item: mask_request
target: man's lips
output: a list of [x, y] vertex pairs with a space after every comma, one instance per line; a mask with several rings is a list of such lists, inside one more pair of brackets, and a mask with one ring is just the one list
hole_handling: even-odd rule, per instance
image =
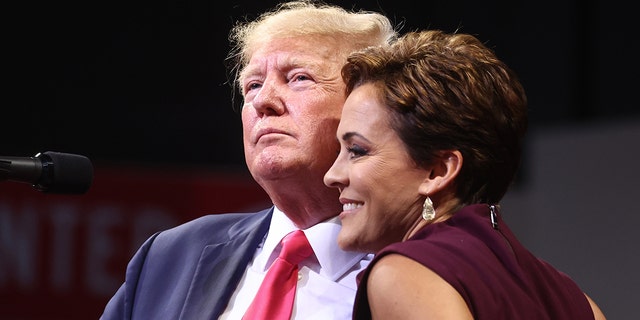
[[263, 129], [259, 129], [256, 134], [255, 137], [255, 141], [256, 143], [263, 137], [267, 135], [276, 134], [291, 135], [286, 132], [285, 131], [273, 128], [265, 128]]

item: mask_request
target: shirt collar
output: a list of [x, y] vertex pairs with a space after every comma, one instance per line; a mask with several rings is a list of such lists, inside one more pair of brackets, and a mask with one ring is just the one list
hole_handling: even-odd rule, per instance
[[[319, 268], [318, 273], [322, 276], [334, 281], [339, 279], [357, 263], [365, 257], [365, 253], [341, 250], [337, 243], [337, 236], [341, 227], [340, 219], [336, 216], [311, 227], [303, 230], [308, 240], [312, 247], [319, 264]], [[279, 244], [282, 238], [290, 232], [298, 229], [288, 217], [279, 208], [275, 207], [272, 217], [268, 234], [267, 234], [261, 251], [256, 257], [254, 265], [262, 270], [266, 270], [277, 256], [279, 252]]]

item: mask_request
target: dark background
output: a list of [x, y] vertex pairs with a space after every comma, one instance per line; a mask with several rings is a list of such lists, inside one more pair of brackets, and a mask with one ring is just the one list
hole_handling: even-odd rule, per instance
[[[25, 156], [48, 150], [83, 154], [98, 162], [133, 162], [169, 165], [244, 167], [239, 115], [233, 111], [224, 60], [229, 46], [226, 35], [234, 22], [272, 7], [274, 1], [160, 1], [109, 1], [13, 2], [4, 10], [7, 20], [3, 33], [3, 103], [1, 121], [0, 155]], [[488, 45], [519, 74], [529, 95], [532, 127], [613, 118], [638, 117], [640, 110], [632, 97], [636, 87], [637, 65], [632, 56], [635, 39], [629, 29], [635, 16], [621, 1], [436, 1], [370, 0], [366, 1], [332, 1], [344, 6], [384, 12], [405, 31], [427, 27], [475, 34]]]
[[[250, 18], [277, 3], [273, 1], [113, 1], [12, 2], [3, 5], [2, 54], [2, 105], [0, 115], [0, 156], [31, 156], [46, 150], [83, 154], [91, 159], [99, 173], [89, 196], [78, 198], [78, 229], [72, 239], [81, 246], [99, 243], [83, 236], [88, 225], [96, 221], [104, 222], [99, 214], [106, 205], [117, 204], [121, 210], [110, 215], [123, 220], [113, 229], [125, 231], [140, 214], [139, 207], [156, 204], [174, 218], [169, 225], [210, 212], [227, 212], [225, 205], [240, 207], [259, 202], [260, 196], [248, 182], [242, 149], [240, 116], [233, 109], [224, 61], [229, 47], [227, 33], [235, 21]], [[329, 1], [343, 6], [383, 12], [405, 31], [432, 28], [475, 34], [519, 74], [529, 98], [531, 138], [519, 184], [503, 203], [521, 215], [507, 217], [524, 244], [574, 278], [600, 305], [610, 319], [630, 319], [636, 313], [640, 283], [637, 231], [640, 226], [637, 210], [640, 152], [640, 110], [636, 96], [638, 80], [636, 13], [626, 1], [436, 1], [372, 0], [364, 1]], [[86, 288], [69, 293], [54, 291], [48, 281], [36, 286], [45, 292], [15, 292], [12, 281], [5, 278], [0, 293], [17, 304], [10, 310], [0, 302], [0, 316], [13, 315], [15, 319], [70, 319], [72, 313], [79, 319], [95, 318], [116, 288], [102, 285], [103, 293], [81, 302]], [[49, 197], [44, 201], [7, 183], [0, 186], [0, 217], [11, 221], [6, 228], [15, 238], [0, 234], [0, 244], [10, 248], [22, 238], [20, 220], [31, 204], [37, 208], [38, 229], [52, 233], [50, 220], [60, 201], [74, 203], [67, 198]], [[103, 251], [122, 255], [109, 265], [117, 283], [124, 278], [124, 263], [140, 242], [136, 240]], [[52, 237], [43, 234], [36, 256], [49, 256], [46, 245]], [[36, 270], [39, 276], [48, 280], [51, 267], [45, 263]], [[84, 311], [65, 305], [85, 306]], [[83, 260], [73, 255], [73, 264]]]

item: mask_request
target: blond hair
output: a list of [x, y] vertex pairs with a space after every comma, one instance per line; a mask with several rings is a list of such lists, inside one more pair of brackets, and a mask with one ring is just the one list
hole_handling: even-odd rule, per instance
[[273, 9], [262, 14], [254, 21], [237, 23], [232, 29], [229, 36], [232, 48], [227, 57], [230, 73], [233, 78], [232, 87], [236, 87], [243, 69], [248, 63], [254, 51], [262, 44], [274, 38], [280, 38], [300, 36], [330, 36], [342, 39], [350, 51], [389, 43], [397, 37], [397, 33], [388, 18], [379, 13], [367, 11], [348, 11], [341, 7], [310, 0], [283, 2]]

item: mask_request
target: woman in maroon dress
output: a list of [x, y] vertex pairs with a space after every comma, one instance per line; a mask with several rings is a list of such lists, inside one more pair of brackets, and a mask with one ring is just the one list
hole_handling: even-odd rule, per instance
[[352, 55], [342, 71], [349, 92], [337, 133], [341, 146], [338, 158], [325, 176], [325, 184], [340, 190], [342, 228], [337, 241], [343, 249], [376, 252], [374, 260], [361, 275], [354, 310], [355, 319], [604, 319], [602, 312], [572, 279], [532, 254], [516, 239], [501, 217], [499, 203], [511, 183], [519, 167], [523, 140], [527, 125], [526, 95], [515, 74], [475, 37], [464, 34], [447, 34], [439, 31], [409, 32], [390, 47], [371, 48]]

